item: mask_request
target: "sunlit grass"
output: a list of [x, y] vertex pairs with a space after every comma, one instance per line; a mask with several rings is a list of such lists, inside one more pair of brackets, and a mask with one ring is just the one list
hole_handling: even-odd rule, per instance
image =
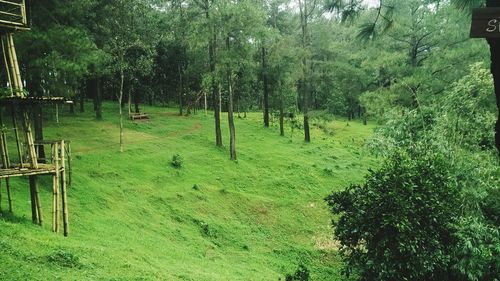
[[[331, 132], [327, 134], [321, 129], [313, 129], [313, 143], [305, 144], [299, 130], [280, 138], [277, 121], [269, 129], [261, 125], [261, 113], [250, 113], [246, 119], [236, 119], [238, 162], [230, 162], [228, 148], [215, 148], [212, 116], [205, 117], [203, 113], [188, 117], [176, 116], [176, 110], [156, 107], [143, 108], [151, 115], [150, 121], [132, 122], [126, 120], [125, 153], [119, 153], [118, 138], [118, 117], [115, 103], [105, 103], [104, 121], [95, 122], [89, 106], [86, 113], [73, 116], [64, 112], [58, 125], [47, 110], [45, 139], [62, 138], [70, 140], [73, 148], [73, 186], [69, 189], [71, 234], [68, 238], [50, 233], [50, 179], [41, 180], [45, 225], [41, 228], [31, 224], [27, 180], [15, 180], [14, 185], [14, 215], [0, 218], [0, 280], [276, 280], [294, 272], [302, 262], [311, 272], [312, 280], [340, 280], [340, 265], [330, 225], [331, 218], [323, 199], [330, 192], [344, 187], [351, 182], [361, 180], [367, 169], [377, 163], [364, 151], [363, 144], [374, 128], [342, 119], [329, 124]], [[183, 167], [179, 169], [170, 166], [173, 154], [182, 155]], [[227, 122], [223, 114], [224, 143], [228, 145]]]

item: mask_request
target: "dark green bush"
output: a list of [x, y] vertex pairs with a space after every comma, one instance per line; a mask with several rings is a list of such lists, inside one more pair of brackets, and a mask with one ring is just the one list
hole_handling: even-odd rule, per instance
[[180, 154], [174, 154], [172, 158], [172, 160], [171, 164], [174, 168], [179, 169], [183, 167], [184, 161]]
[[74, 268], [79, 268], [83, 265], [80, 262], [79, 257], [71, 253], [64, 250], [56, 250], [51, 254], [47, 256], [47, 261], [53, 264], [55, 264], [61, 267]]
[[488, 195], [482, 203], [482, 204], [481, 208], [487, 220], [498, 227], [500, 227], [500, 188], [495, 188], [497, 189], [492, 189], [488, 191]]
[[500, 234], [498, 228], [485, 223], [476, 217], [463, 217], [457, 225], [457, 229], [454, 235], [456, 242], [453, 253], [453, 267], [456, 276], [453, 280], [462, 281], [460, 280], [473, 281], [496, 281], [500, 280]]
[[285, 280], [288, 281], [309, 281], [310, 274], [308, 268], [301, 264], [293, 275], [289, 274], [287, 274]]
[[362, 281], [437, 280], [448, 280], [453, 239], [452, 235], [458, 212], [459, 198], [458, 188], [453, 184], [446, 158], [435, 155], [413, 158], [402, 152], [398, 152], [388, 159], [379, 171], [370, 171], [363, 185], [352, 185], [343, 191], [336, 192], [325, 198], [333, 213], [341, 216], [334, 223], [336, 236], [341, 245], [340, 252], [345, 262], [344, 273], [348, 276], [354, 272]]

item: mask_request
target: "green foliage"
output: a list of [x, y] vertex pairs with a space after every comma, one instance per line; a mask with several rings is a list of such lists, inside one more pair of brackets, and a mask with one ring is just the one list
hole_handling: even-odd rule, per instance
[[80, 262], [79, 257], [75, 255], [70, 252], [63, 250], [57, 250], [47, 256], [47, 260], [48, 262], [56, 265], [61, 267], [74, 268], [78, 268], [82, 266]]
[[486, 224], [476, 217], [464, 217], [459, 222], [457, 226], [457, 230], [454, 234], [454, 239], [456, 239], [456, 244], [453, 249], [453, 269], [459, 272], [457, 277], [461, 280], [474, 281], [497, 281], [500, 275], [500, 232], [498, 226], [491, 226]]
[[459, 203], [459, 190], [451, 177], [449, 163], [444, 156], [437, 154], [422, 154], [417, 159], [404, 152], [398, 152], [385, 161], [379, 170], [371, 171], [363, 185], [351, 185], [346, 190], [333, 193], [326, 199], [333, 213], [341, 216], [334, 222], [335, 234], [341, 245], [340, 252], [346, 263], [345, 273], [349, 275], [353, 273], [359, 276], [359, 280], [446, 280], [451, 258], [450, 248], [453, 244], [452, 234], [458, 211], [456, 207]]
[[286, 275], [285, 280], [286, 281], [309, 281], [310, 279], [310, 273], [306, 266], [302, 264], [300, 264], [296, 271], [293, 275], [289, 274]]
[[480, 62], [470, 66], [469, 74], [453, 84], [451, 90], [447, 91], [441, 100], [440, 117], [436, 126], [436, 130], [440, 131], [453, 143], [469, 150], [490, 149], [494, 147], [494, 132], [492, 129], [496, 120], [496, 109], [494, 100], [492, 80], [490, 72]]
[[[428, 165], [446, 177], [445, 181], [433, 180], [436, 184], [425, 187], [437, 195], [444, 190], [453, 190], [453, 194], [444, 194], [442, 200], [453, 202], [448, 213], [441, 217], [448, 232], [448, 240], [439, 242], [440, 246], [434, 246], [439, 255], [428, 257], [431, 267], [420, 267], [414, 264], [413, 280], [494, 280], [498, 274], [498, 250], [500, 245], [498, 235], [498, 188], [500, 184], [500, 168], [497, 164], [498, 159], [493, 143], [493, 127], [495, 119], [495, 112], [490, 73], [479, 63], [470, 66], [469, 73], [437, 97], [415, 95], [416, 104], [414, 109], [406, 109], [392, 110], [386, 113], [387, 122], [377, 130], [376, 137], [370, 141], [370, 145], [380, 154], [389, 157], [389, 161], [394, 161], [393, 154], [402, 151], [414, 163], [420, 163], [426, 159], [446, 159], [445, 165], [432, 163]], [[356, 255], [361, 256], [370, 254], [369, 241], [362, 237], [361, 255], [356, 252], [345, 251], [348, 269], [359, 270], [361, 278], [367, 273], [362, 264], [368, 260], [356, 259]], [[356, 205], [353, 210], [342, 215], [336, 232], [342, 231], [338, 228], [354, 231], [355, 225], [351, 224], [346, 227], [340, 223], [360, 218], [356, 208], [362, 208]], [[376, 205], [380, 198], [369, 196], [362, 198], [360, 194], [353, 191], [344, 193], [345, 198], [361, 198], [367, 201], [366, 205], [374, 209], [385, 204]], [[447, 205], [432, 208], [437, 201], [427, 200], [421, 204], [437, 213]], [[365, 194], [369, 192], [367, 188], [372, 181], [368, 178], [365, 185], [347, 190], [363, 190]], [[430, 172], [419, 172], [418, 176], [424, 181], [434, 178]], [[386, 174], [387, 179], [392, 179], [399, 169], [405, 169], [405, 165], [400, 164], [398, 168]], [[404, 213], [396, 208], [391, 210], [398, 219], [404, 220]], [[399, 243], [410, 246], [415, 240], [410, 236]], [[344, 205], [333, 205], [335, 212], [341, 212], [348, 207]], [[435, 233], [427, 233], [421, 236], [426, 237], [431, 241], [440, 241], [435, 239]], [[380, 255], [374, 257], [377, 264], [385, 261], [386, 256]], [[425, 255], [430, 254], [422, 247], [415, 247], [416, 251]], [[380, 196], [383, 200], [392, 204], [396, 199]], [[418, 191], [413, 191], [407, 195], [409, 201]], [[414, 255], [415, 262], [423, 255]], [[357, 202], [353, 199], [343, 199], [347, 202]], [[379, 273], [384, 269], [380, 267], [374, 270]], [[332, 199], [340, 200], [339, 194]], [[363, 280], [384, 280], [383, 279], [361, 279]], [[391, 217], [383, 214], [382, 218]], [[413, 180], [407, 180], [412, 185]], [[441, 275], [447, 272], [447, 276]], [[438, 260], [440, 254], [442, 259]]]
[[171, 164], [174, 168], [178, 169], [182, 168], [184, 164], [184, 160], [182, 156], [179, 154], [174, 154], [172, 158]]
[[487, 194], [481, 204], [481, 208], [486, 218], [491, 224], [496, 226], [500, 226], [500, 188], [492, 188], [487, 191]]

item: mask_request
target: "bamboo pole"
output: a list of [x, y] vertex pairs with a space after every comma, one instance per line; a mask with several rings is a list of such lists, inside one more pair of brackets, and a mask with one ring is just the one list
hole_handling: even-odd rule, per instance
[[21, 147], [19, 135], [16, 115], [15, 112], [15, 108], [13, 104], [11, 108], [13, 127], [14, 125], [14, 130], [16, 141], [17, 146], [17, 150], [19, 158], [20, 167], [23, 168], [24, 164], [23, 158], [22, 155], [22, 147]]
[[66, 147], [67, 147], [67, 151], [68, 167], [68, 186], [70, 187], [72, 184], [72, 164], [71, 147], [71, 143], [69, 142], [67, 142]]
[[8, 16], [20, 18], [21, 19], [22, 17], [23, 16], [15, 13], [13, 13], [4, 11], [0, 11], [0, 14]]
[[5, 67], [8, 80], [9, 84], [10, 95], [12, 96], [14, 95], [12, 87], [13, 86], [12, 81], [10, 70], [9, 68], [10, 68], [7, 57], [7, 55], [4, 42], [4, 37], [3, 34], [0, 38], [2, 49]]
[[61, 172], [62, 170], [61, 176], [62, 174], [61, 181], [62, 202], [63, 220], [64, 236], [68, 236], [69, 232], [69, 219], [68, 208], [67, 195], [66, 186], [65, 165], [65, 143], [63, 139], [61, 142], [61, 157], [60, 155], [61, 163]]
[[36, 178], [35, 176], [31, 176], [29, 177], [30, 191], [31, 201], [32, 219], [32, 220], [35, 225], [38, 221], [38, 214], [36, 205], [36, 199], [35, 190], [36, 182]]
[[8, 66], [5, 67], [8, 69], [9, 69], [9, 73], [11, 74], [11, 84], [10, 86], [13, 92], [13, 96], [15, 96], [17, 93], [17, 81], [15, 77], [15, 71], [14, 62], [11, 53], [11, 47], [8, 35], [5, 35], [6, 45], [7, 43], [6, 49], [7, 47], [7, 52]]
[[[5, 135], [3, 131], [3, 124], [1, 124], [1, 117], [0, 120], [0, 126], [2, 127], [2, 131], [0, 134], [0, 155], [2, 163], [2, 168], [4, 169], [8, 169], [6, 157], [5, 144], [4, 146], [5, 140]], [[1, 115], [1, 111], [0, 113]]]
[[34, 178], [34, 189], [35, 193], [36, 205], [38, 217], [38, 223], [41, 227], [43, 223], [43, 219], [41, 205], [38, 188], [37, 183], [37, 176], [33, 176]]
[[[5, 133], [3, 120], [2, 117], [2, 111], [0, 111], [0, 125], [2, 129], [1, 132], [1, 147], [0, 147], [2, 159], [2, 164], [4, 169], [9, 169], [10, 167], [10, 159], [8, 154], [7, 137]], [[10, 186], [10, 178], [6, 178], [6, 187], [9, 210], [10, 214], [11, 213], [13, 212], [12, 204], [12, 200]]]
[[59, 214], [59, 210], [58, 208], [59, 204], [58, 200], [59, 196], [59, 173], [58, 152], [58, 142], [55, 142], [52, 146], [52, 163], [54, 164], [55, 168], [55, 173], [53, 176], [53, 204], [52, 208], [53, 214], [53, 226], [52, 230], [57, 233], [59, 229], [59, 219], [58, 221]]
[[30, 120], [28, 114], [25, 109], [26, 108], [21, 108], [23, 120], [23, 126], [26, 136], [26, 140], [27, 142], [30, 161], [31, 168], [36, 169], [38, 168], [38, 164], [33, 137], [32, 133]]
[[13, 208], [11, 192], [10, 185], [10, 178], [6, 178], [6, 186], [8, 202], [9, 212], [12, 213], [13, 213]]
[[20, 72], [17, 56], [15, 49], [14, 41], [12, 33], [7, 33], [7, 42], [10, 56], [12, 64], [14, 79], [15, 83], [14, 87], [17, 92], [16, 96], [24, 97], [23, 89], [23, 85]]
[[22, 6], [22, 5], [21, 3], [17, 3], [12, 1], [0, 0], [0, 3], [3, 3], [15, 6]]

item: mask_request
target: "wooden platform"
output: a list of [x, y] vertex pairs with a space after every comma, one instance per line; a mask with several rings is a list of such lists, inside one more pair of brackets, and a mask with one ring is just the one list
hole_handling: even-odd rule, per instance
[[149, 119], [149, 115], [146, 113], [131, 113], [130, 112], [129, 117], [132, 120], [136, 120]]
[[0, 105], [8, 105], [13, 103], [24, 104], [36, 104], [45, 103], [58, 104], [73, 103], [73, 102], [63, 97], [25, 97], [12, 96], [8, 97], [4, 97], [0, 98]]
[[10, 168], [6, 169], [0, 168], [0, 179], [14, 177], [30, 176], [37, 175], [52, 175], [56, 173], [56, 168], [54, 165], [48, 164], [38, 164], [38, 168], [36, 169], [29, 168], [25, 167], [21, 168], [18, 166], [19, 167]]

